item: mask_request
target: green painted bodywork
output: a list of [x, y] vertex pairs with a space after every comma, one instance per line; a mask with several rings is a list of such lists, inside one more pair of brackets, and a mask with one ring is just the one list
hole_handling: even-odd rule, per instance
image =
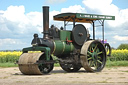
[[71, 31], [64, 30], [60, 30], [60, 40], [54, 40], [54, 49], [53, 54], [56, 55], [68, 54], [74, 50], [74, 48], [73, 44], [66, 41], [67, 40], [71, 40]]
[[53, 16], [54, 20], [62, 21], [66, 21], [75, 22], [73, 21], [78, 22], [91, 23], [91, 21], [96, 20], [115, 20], [115, 16], [105, 15], [89, 14], [79, 13], [63, 13]]
[[66, 41], [55, 40], [54, 43], [54, 49], [53, 54], [56, 55], [68, 54], [74, 50], [74, 47], [72, 43], [66, 43]]
[[33, 47], [23, 48], [22, 52], [23, 50], [23, 53], [25, 53], [29, 51], [40, 51], [45, 53], [46, 60], [50, 60], [50, 48], [48, 47], [35, 46]]
[[24, 52], [22, 53], [26, 53], [30, 51], [39, 51], [44, 52], [45, 56], [47, 60], [50, 60], [50, 55], [52, 54], [58, 56], [56, 55], [61, 55], [70, 54], [70, 51], [71, 53], [74, 49], [74, 47], [72, 43], [71, 42], [67, 42], [66, 39], [71, 40], [71, 32], [70, 31], [60, 30], [60, 39], [56, 40], [53, 41], [54, 47], [53, 51], [52, 49], [51, 51], [50, 47], [36, 46], [25, 48], [24, 47], [22, 51]]
[[69, 41], [70, 39], [71, 41], [71, 32], [66, 30], [60, 30], [60, 40], [64, 40], [65, 41], [67, 37]]

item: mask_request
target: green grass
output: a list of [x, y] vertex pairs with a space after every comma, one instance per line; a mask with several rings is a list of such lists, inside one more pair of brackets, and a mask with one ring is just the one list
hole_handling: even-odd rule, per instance
[[59, 63], [55, 63], [54, 66], [56, 67], [60, 67]]
[[[10, 63], [11, 62], [7, 62], [5, 63], [0, 63], [0, 67], [18, 67], [18, 64]], [[54, 65], [55, 67], [59, 67], [60, 66], [59, 63], [55, 63]]]
[[18, 65], [17, 64], [6, 62], [8, 63], [0, 63], [0, 67], [17, 67]]
[[[128, 61], [111, 61], [107, 60], [106, 67], [115, 67], [118, 66], [116, 67], [121, 66], [128, 66]], [[8, 63], [0, 63], [0, 67], [17, 67], [18, 65], [17, 64], [6, 62]], [[54, 66], [56, 67], [60, 67], [59, 63], [55, 63]]]
[[110, 61], [108, 60], [106, 64], [106, 68], [107, 67], [120, 66], [128, 66], [128, 61]]

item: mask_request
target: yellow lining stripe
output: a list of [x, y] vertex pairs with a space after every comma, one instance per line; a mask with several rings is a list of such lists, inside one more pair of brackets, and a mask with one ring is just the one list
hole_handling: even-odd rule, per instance
[[64, 52], [65, 48], [65, 43], [63, 41], [63, 50], [61, 54]]
[[71, 51], [73, 51], [73, 47], [71, 42]]
[[56, 45], [54, 41], [53, 40], [54, 48], [52, 53], [53, 55], [56, 49]]

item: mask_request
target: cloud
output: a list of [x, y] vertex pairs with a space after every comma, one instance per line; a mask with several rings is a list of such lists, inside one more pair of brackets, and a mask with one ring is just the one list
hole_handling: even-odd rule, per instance
[[[114, 35], [114, 39], [122, 41], [122, 43], [126, 41], [128, 41], [127, 39], [128, 35], [127, 36], [128, 28], [127, 26], [128, 22], [128, 8], [124, 9], [121, 9], [117, 7], [117, 6], [112, 3], [113, 0], [84, 0], [82, 1], [85, 6], [86, 10], [87, 8], [87, 13], [97, 14], [104, 15], [110, 15], [115, 16], [115, 20], [109, 20], [107, 21], [106, 19], [105, 24], [105, 37], [107, 37], [111, 43], [113, 40], [112, 38]], [[100, 29], [96, 29], [96, 31], [100, 31], [102, 29], [98, 30]], [[127, 37], [121, 37], [122, 35], [125, 36]], [[118, 44], [120, 43], [119, 41]]]
[[[118, 9], [113, 3], [112, 5], [112, 0], [84, 0], [82, 1], [86, 8], [87, 7], [89, 11], [90, 9], [90, 12], [96, 13], [109, 14], [109, 13], [114, 11], [112, 10], [115, 9], [113, 10]], [[110, 9], [111, 8], [113, 9]]]
[[112, 1], [114, 0], [83, 0], [83, 3], [88, 10], [88, 12], [93, 13], [102, 14], [107, 15], [111, 15], [115, 16], [115, 20], [113, 21], [107, 21], [108, 25], [114, 29], [115, 27], [119, 29], [118, 27], [119, 27], [123, 26], [124, 22], [125, 24], [128, 23], [128, 15], [127, 17], [128, 13], [128, 8], [126, 9], [121, 9], [116, 6], [117, 5], [112, 4]]
[[48, 4], [55, 4], [62, 3], [68, 0], [46, 0], [44, 1]]
[[[12, 49], [11, 47], [13, 46], [16, 46], [14, 48], [13, 49], [17, 48], [22, 47], [21, 49], [25, 46], [32, 43], [31, 42], [31, 41], [33, 37], [34, 32], [35, 33], [42, 34], [40, 33], [44, 30], [41, 29], [43, 28], [42, 25], [43, 21], [42, 20], [42, 13], [40, 12], [30, 12], [25, 14], [25, 10], [24, 6], [20, 5], [22, 6], [10, 6], [4, 11], [0, 11], [0, 45], [1, 43], [0, 47], [0, 51], [1, 49], [5, 49], [7, 48], [8, 50], [10, 46], [10, 48], [11, 49]], [[1, 48], [4, 46], [8, 46], [9, 47], [3, 48]], [[18, 47], [18, 45], [20, 46]]]
[[[25, 10], [24, 6], [9, 6], [6, 11], [0, 11], [1, 14], [1, 12], [4, 14], [0, 15], [0, 35], [3, 35], [1, 36], [0, 37], [0, 38], [5, 37], [9, 37], [11, 36], [12, 38], [16, 38], [15, 34], [16, 35], [21, 36], [22, 34], [22, 38], [24, 36], [24, 37], [29, 35], [34, 32], [40, 32], [40, 29], [42, 29], [42, 13], [38, 12], [32, 12], [25, 14]], [[27, 35], [24, 35], [25, 33]]]
[[116, 34], [113, 38], [116, 40], [121, 41], [128, 41], [128, 37], [125, 36], [125, 37], [117, 35]]
[[[73, 13], [86, 13], [85, 7], [84, 9], [81, 5], [72, 5], [74, 6], [70, 6], [66, 8], [63, 8], [59, 11], [53, 11], [49, 13], [51, 14], [50, 17], [52, 18], [50, 18], [52, 22], [52, 24], [53, 24], [58, 27], [60, 28], [62, 26], [63, 28], [63, 21], [53, 21], [53, 16], [60, 13], [64, 13], [68, 12]], [[67, 28], [68, 30], [72, 30], [72, 26], [70, 25], [71, 26], [67, 26]], [[87, 26], [88, 29], [90, 26], [89, 24], [85, 24], [85, 23], [83, 24]], [[71, 23], [72, 25], [72, 22], [69, 22], [69, 25]]]
[[50, 12], [49, 15], [49, 20], [52, 21], [53, 20], [53, 16], [59, 14], [61, 12], [57, 11], [54, 10]]
[[5, 44], [26, 44], [21, 42], [17, 39], [11, 39], [7, 38], [5, 39], [0, 39], [0, 45]]
[[[7, 19], [14, 22], [17, 21], [24, 21], [22, 20], [26, 21], [26, 18], [24, 14], [25, 13], [25, 9], [24, 6], [18, 6], [20, 7], [16, 6], [9, 6], [6, 11], [5, 11], [3, 16]], [[19, 16], [20, 16], [20, 17], [19, 18]]]
[[24, 47], [23, 46], [27, 47], [31, 45], [30, 44], [26, 42], [23, 42], [27, 40], [22, 39], [13, 39], [7, 38], [5, 39], [0, 39], [0, 50], [20, 50]]
[[[30, 45], [34, 33], [38, 33], [40, 37], [41, 36], [42, 38], [42, 36], [41, 32], [43, 31], [43, 27], [42, 24], [43, 26], [42, 12], [33, 12], [25, 13], [25, 7], [21, 5], [22, 6], [10, 6], [6, 9], [8, 10], [2, 11], [1, 9], [0, 14], [0, 42], [1, 40], [0, 46], [0, 50], [3, 49], [10, 49], [8, 48], [13, 49], [11, 48], [15, 49], [16, 48], [22, 47], [21, 50], [24, 46], [25, 48], [28, 44]], [[49, 13], [50, 24], [51, 25], [53, 24], [59, 28], [62, 26], [63, 26], [63, 22], [53, 21], [53, 16], [60, 13], [67, 12], [75, 12], [73, 13], [80, 12], [85, 12], [85, 9], [79, 5], [73, 5], [75, 6], [70, 6], [67, 8], [62, 8], [61, 11], [56, 11], [54, 10]], [[4, 47], [5, 45], [9, 47], [3, 48], [3, 45]], [[12, 46], [16, 46], [14, 48]], [[18, 46], [19, 44], [19, 47]]]
[[85, 8], [81, 7], [81, 5], [73, 5], [75, 6], [70, 6], [67, 8], [63, 8], [61, 9], [61, 13], [69, 12], [76, 13], [86, 13]]
[[112, 0], [85, 0], [81, 1], [83, 2], [85, 6], [93, 10], [98, 10], [96, 9], [100, 10], [107, 9], [105, 8], [109, 7], [112, 2]]
[[[34, 33], [38, 33], [40, 38], [42, 36], [41, 32], [43, 31], [43, 21], [42, 12], [33, 12], [25, 13], [25, 7], [21, 5], [22, 6], [9, 6], [6, 11], [0, 10], [0, 50], [3, 49], [12, 49], [21, 48], [21, 49], [30, 45]], [[53, 16], [57, 14], [66, 12], [81, 13], [86, 13], [90, 14], [90, 13], [94, 14], [111, 15], [115, 16], [115, 20], [113, 21], [105, 21], [105, 39], [107, 39], [110, 43], [112, 46], [117, 47], [117, 44], [118, 46], [121, 41], [121, 43], [126, 42], [128, 41], [127, 36], [128, 38], [128, 26], [127, 28], [128, 20], [128, 8], [126, 9], [121, 9], [116, 6], [117, 5], [112, 4], [112, 0], [84, 0], [82, 1], [85, 6], [85, 7], [80, 6], [82, 5], [76, 5], [70, 6], [66, 8], [63, 8], [59, 11], [55, 11], [57, 10], [50, 11], [50, 25], [52, 25], [53, 24], [59, 28], [62, 26], [63, 26], [63, 22], [57, 21], [53, 21]], [[96, 36], [99, 36], [96, 38], [101, 38], [101, 32], [100, 32], [102, 29], [96, 27]], [[91, 35], [92, 37], [92, 32], [91, 25], [82, 23], [83, 24], [84, 24], [87, 29], [88, 27], [89, 32]], [[59, 3], [62, 2], [67, 1], [65, 0], [53, 0], [51, 1], [55, 1], [50, 3], [53, 3], [58, 1]], [[71, 31], [72, 28], [73, 27], [69, 27]], [[114, 43], [113, 41], [114, 39]], [[123, 37], [124, 36], [126, 37]]]

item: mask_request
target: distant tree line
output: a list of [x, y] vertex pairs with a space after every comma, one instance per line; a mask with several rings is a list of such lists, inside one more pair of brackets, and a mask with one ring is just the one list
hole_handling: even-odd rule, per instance
[[127, 49], [128, 51], [128, 44], [120, 44], [117, 49], [123, 50], [121, 49]]

